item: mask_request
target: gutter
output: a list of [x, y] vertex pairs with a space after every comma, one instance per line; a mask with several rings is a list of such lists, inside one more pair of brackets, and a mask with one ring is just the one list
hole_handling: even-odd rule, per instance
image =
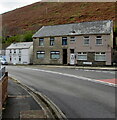
[[67, 118], [59, 108], [46, 96], [35, 90], [24, 84], [23, 84], [19, 81], [12, 78], [11, 79], [13, 80], [21, 87], [27, 91], [34, 99], [41, 107], [45, 114], [47, 118], [51, 119], [60, 120], [69, 120]]

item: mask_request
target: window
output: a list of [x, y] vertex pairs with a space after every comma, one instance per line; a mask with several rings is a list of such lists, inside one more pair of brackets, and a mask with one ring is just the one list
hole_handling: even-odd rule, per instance
[[70, 49], [70, 53], [74, 53], [74, 49]]
[[96, 52], [95, 55], [95, 61], [105, 61], [106, 60], [106, 56], [105, 52]]
[[16, 53], [16, 50], [14, 48], [14, 53]]
[[101, 36], [97, 36], [96, 39], [96, 45], [102, 45], [102, 37]]
[[87, 53], [85, 52], [78, 52], [78, 60], [87, 60]]
[[19, 53], [21, 53], [21, 49], [19, 49]]
[[53, 59], [59, 59], [60, 57], [60, 52], [58, 51], [51, 51], [50, 54], [50, 58]]
[[37, 54], [37, 59], [40, 59], [41, 57], [41, 59], [45, 57], [45, 52], [43, 51], [38, 51]]
[[62, 37], [62, 45], [67, 45], [67, 37]]
[[39, 38], [39, 46], [44, 46], [44, 38]]
[[89, 36], [84, 36], [84, 45], [89, 45]]
[[75, 37], [70, 37], [70, 42], [73, 43], [75, 42]]
[[19, 56], [19, 63], [21, 60], [21, 56]]
[[10, 48], [10, 53], [12, 53], [12, 50]]
[[54, 38], [52, 36], [50, 39], [50, 46], [53, 46], [54, 44]]
[[10, 55], [10, 63], [12, 61], [12, 57]]

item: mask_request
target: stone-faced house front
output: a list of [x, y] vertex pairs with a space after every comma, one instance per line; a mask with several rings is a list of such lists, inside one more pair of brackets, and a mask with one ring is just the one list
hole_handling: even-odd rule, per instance
[[80, 65], [110, 65], [112, 64], [113, 44], [113, 22], [109, 20], [104, 20], [106, 21], [101, 21], [87, 22], [68, 24], [58, 25], [48, 26], [44, 26], [33, 35], [33, 53], [34, 51], [33, 62], [35, 64], [68, 64], [75, 65], [73, 64]]

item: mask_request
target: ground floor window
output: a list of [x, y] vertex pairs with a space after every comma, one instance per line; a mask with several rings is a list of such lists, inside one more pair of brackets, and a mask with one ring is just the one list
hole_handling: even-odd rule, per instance
[[106, 56], [105, 52], [96, 52], [95, 55], [95, 61], [106, 61]]
[[58, 51], [51, 51], [50, 54], [50, 58], [53, 59], [59, 59], [60, 57], [60, 52]]
[[78, 52], [77, 60], [87, 60], [87, 53], [85, 52]]
[[21, 56], [19, 56], [19, 62], [21, 62]]
[[37, 59], [41, 59], [45, 57], [45, 52], [43, 51], [37, 51]]
[[10, 55], [10, 63], [12, 61], [12, 57]]

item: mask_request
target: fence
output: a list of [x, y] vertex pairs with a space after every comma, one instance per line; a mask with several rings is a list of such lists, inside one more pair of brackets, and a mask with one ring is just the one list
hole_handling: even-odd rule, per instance
[[4, 103], [7, 97], [8, 93], [7, 94], [8, 80], [8, 74], [5, 70], [5, 67], [4, 67], [0, 69], [0, 120], [2, 116], [2, 106]]
[[2, 67], [0, 70], [0, 81], [1, 79], [5, 74], [5, 70], [6, 72], [5, 67]]

